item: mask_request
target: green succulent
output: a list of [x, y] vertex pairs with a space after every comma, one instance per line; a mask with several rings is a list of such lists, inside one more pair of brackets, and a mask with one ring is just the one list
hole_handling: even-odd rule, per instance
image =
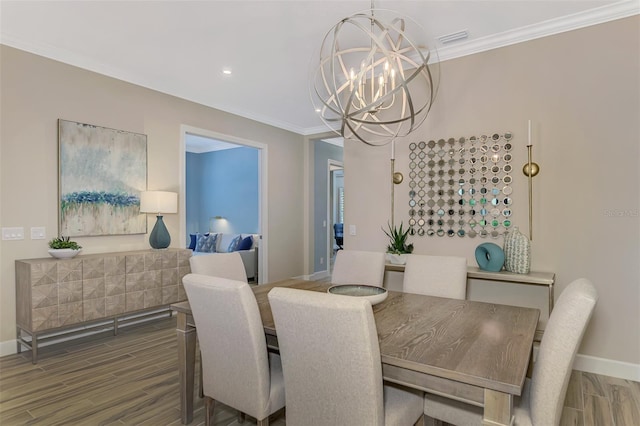
[[399, 228], [394, 226], [392, 227], [388, 222], [388, 231], [383, 229], [384, 233], [389, 237], [389, 244], [387, 247], [387, 252], [394, 254], [407, 254], [412, 253], [413, 249], [413, 244], [407, 244], [407, 241], [410, 231], [408, 227], [405, 232], [403, 228], [403, 223], [401, 223]]
[[49, 247], [52, 249], [69, 249], [78, 250], [83, 248], [73, 241], [70, 241], [70, 237], [60, 236], [49, 241]]

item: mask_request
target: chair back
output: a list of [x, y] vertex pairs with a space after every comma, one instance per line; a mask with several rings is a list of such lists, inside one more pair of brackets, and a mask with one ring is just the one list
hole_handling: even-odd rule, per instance
[[286, 288], [276, 287], [269, 292], [268, 296], [277, 331], [285, 384], [286, 414], [286, 423], [294, 425], [384, 425], [383, 385], [379, 347], [376, 327], [370, 302], [359, 298]]
[[238, 252], [233, 252], [229, 253], [217, 253], [196, 255], [189, 258], [191, 272], [195, 274], [212, 276], [245, 282], [248, 282], [246, 271], [241, 257]]
[[542, 339], [532, 373], [529, 405], [532, 424], [537, 425], [559, 425], [563, 405], [575, 357], [588, 323], [591, 317], [598, 298], [595, 288], [591, 282], [586, 279], [578, 279], [570, 284], [561, 294], [551, 314]]
[[461, 257], [445, 256], [417, 255], [412, 254], [408, 256], [405, 268], [403, 282], [403, 291], [409, 293], [421, 294], [433, 296], [460, 299], [466, 299], [467, 263], [466, 259]]
[[198, 333], [203, 369], [203, 389], [205, 395], [261, 420], [268, 415], [270, 396], [270, 373], [265, 334], [259, 310], [254, 294], [247, 283], [216, 277], [194, 274], [188, 274], [182, 279], [192, 311]]
[[341, 250], [337, 252], [331, 279], [331, 283], [336, 284], [358, 284], [382, 287], [384, 278], [385, 262], [385, 254], [381, 252], [377, 252], [350, 250]]
[[339, 248], [340, 249], [342, 249], [343, 244], [344, 240], [343, 227], [344, 227], [343, 223], [336, 223], [333, 225], [334, 231], [334, 237], [336, 244]]

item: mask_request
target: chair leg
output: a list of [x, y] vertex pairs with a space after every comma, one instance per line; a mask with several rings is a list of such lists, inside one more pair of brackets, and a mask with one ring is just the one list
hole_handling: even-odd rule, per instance
[[238, 423], [244, 423], [246, 415], [245, 414], [245, 413], [238, 411]]
[[212, 426], [213, 424], [213, 419], [215, 400], [209, 397], [205, 397], [205, 426]]
[[423, 414], [414, 424], [414, 426], [425, 426], [425, 415]]
[[265, 419], [259, 420], [257, 422], [257, 426], [269, 426], [269, 417], [268, 415]]

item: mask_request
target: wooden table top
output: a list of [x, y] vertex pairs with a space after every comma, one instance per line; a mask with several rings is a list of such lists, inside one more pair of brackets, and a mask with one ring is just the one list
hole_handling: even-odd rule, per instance
[[[501, 392], [519, 395], [525, 380], [535, 332], [540, 312], [536, 309], [464, 300], [459, 300], [390, 291], [386, 300], [373, 307], [383, 364]], [[286, 286], [306, 290], [326, 292], [332, 284], [320, 282], [291, 279], [269, 284], [253, 287], [266, 334], [277, 336], [267, 294], [275, 286]], [[190, 313], [188, 302], [172, 305], [175, 310]]]
[[[540, 312], [536, 309], [463, 300], [458, 300], [390, 291], [387, 299], [373, 308], [379, 339], [382, 363], [512, 394], [519, 395], [526, 376], [532, 344]], [[270, 284], [258, 286], [254, 289], [266, 334], [277, 335], [267, 296], [272, 287], [281, 286], [324, 292], [332, 285], [327, 283], [292, 279]]]

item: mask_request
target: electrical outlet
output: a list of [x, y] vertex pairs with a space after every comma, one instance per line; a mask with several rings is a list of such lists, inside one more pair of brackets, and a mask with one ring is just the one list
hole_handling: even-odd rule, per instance
[[2, 240], [23, 240], [24, 238], [24, 228], [22, 227], [3, 227], [2, 230]]
[[320, 259], [320, 264], [323, 265], [324, 263], [324, 259], [322, 256]]

